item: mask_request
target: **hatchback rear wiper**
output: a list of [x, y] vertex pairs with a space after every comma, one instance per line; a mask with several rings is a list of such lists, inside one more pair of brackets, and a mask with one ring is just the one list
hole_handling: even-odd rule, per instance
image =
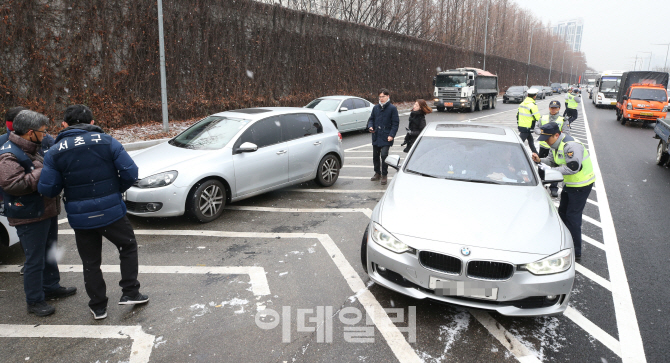
[[436, 178], [440, 178], [440, 177], [432, 175], [419, 172], [413, 170], [407, 169], [407, 171], [415, 174], [427, 177]]

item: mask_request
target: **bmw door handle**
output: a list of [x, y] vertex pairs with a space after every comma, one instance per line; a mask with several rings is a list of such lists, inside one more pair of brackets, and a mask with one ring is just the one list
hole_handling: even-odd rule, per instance
[[275, 154], [280, 155], [284, 154], [288, 151], [286, 150], [282, 150], [280, 151], [279, 151]]
[[316, 141], [318, 142], [315, 142], [312, 144], [316, 146], [321, 145], [321, 141]]

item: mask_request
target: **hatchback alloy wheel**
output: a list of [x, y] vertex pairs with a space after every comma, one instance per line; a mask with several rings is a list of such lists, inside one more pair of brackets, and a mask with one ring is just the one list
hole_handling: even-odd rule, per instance
[[215, 179], [211, 179], [200, 183], [196, 186], [187, 199], [186, 210], [193, 218], [200, 222], [205, 223], [213, 221], [222, 214], [226, 201], [226, 190], [221, 181]]
[[340, 169], [339, 160], [333, 155], [326, 155], [321, 161], [318, 168], [316, 181], [323, 186], [330, 186], [334, 184], [338, 178]]
[[211, 185], [205, 189], [200, 196], [199, 207], [202, 214], [207, 217], [211, 217], [217, 214], [220, 209], [221, 209], [223, 201], [223, 194], [221, 188], [215, 185]]

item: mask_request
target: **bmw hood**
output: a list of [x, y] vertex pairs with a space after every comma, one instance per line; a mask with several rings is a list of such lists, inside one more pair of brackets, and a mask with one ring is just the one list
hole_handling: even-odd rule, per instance
[[402, 235], [446, 243], [508, 251], [549, 255], [557, 252], [561, 249], [563, 242], [561, 223], [556, 209], [544, 188], [536, 186], [514, 186], [476, 183], [432, 178], [399, 173], [384, 196], [379, 214], [379, 224], [402, 240]]
[[129, 153], [139, 168], [139, 180], [146, 177], [160, 172], [172, 170], [180, 170], [179, 165], [192, 160], [212, 153], [212, 150], [196, 150], [177, 147], [166, 142], [161, 144], [145, 149], [135, 153]]

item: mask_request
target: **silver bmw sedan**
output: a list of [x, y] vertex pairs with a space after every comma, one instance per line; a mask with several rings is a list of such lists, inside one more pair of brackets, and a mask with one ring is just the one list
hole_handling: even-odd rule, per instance
[[431, 123], [424, 130], [401, 165], [398, 155], [390, 155], [385, 162], [399, 171], [375, 208], [362, 242], [361, 255], [363, 266], [373, 281], [390, 289], [418, 299], [428, 298], [468, 307], [492, 310], [511, 316], [559, 315], [567, 308], [575, 274], [572, 236], [560, 219], [556, 208], [542, 184], [563, 181], [562, 174], [546, 169], [543, 180], [517, 134], [508, 128], [467, 123]]
[[325, 187], [333, 185], [338, 178], [340, 169], [344, 161], [341, 134], [322, 111], [299, 108], [251, 108], [218, 113], [204, 118], [168, 142], [137, 152], [130, 153], [139, 168], [139, 180], [123, 195], [129, 214], [156, 217], [177, 216], [187, 214], [201, 222], [210, 222], [220, 216], [226, 203], [233, 202], [291, 185], [313, 180]]

